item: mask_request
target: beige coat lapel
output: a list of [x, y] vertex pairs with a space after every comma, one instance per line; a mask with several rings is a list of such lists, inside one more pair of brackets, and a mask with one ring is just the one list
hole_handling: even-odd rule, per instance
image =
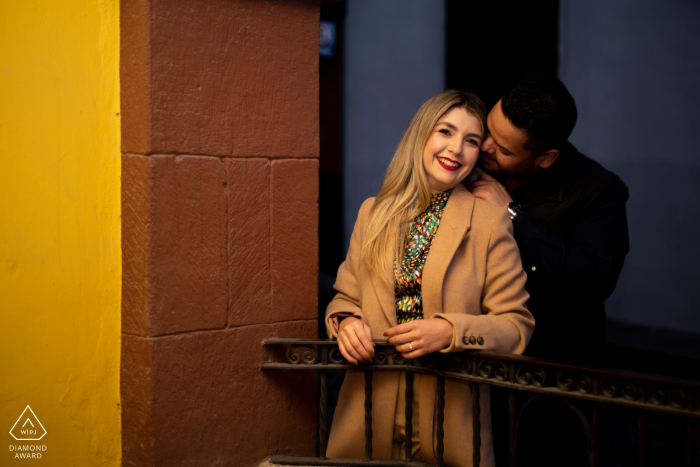
[[422, 296], [424, 318], [429, 318], [435, 313], [443, 312], [443, 284], [446, 272], [457, 250], [471, 226], [471, 221], [475, 198], [463, 185], [459, 184], [454, 189], [450, 196], [444, 209], [440, 223], [430, 248], [423, 271]]
[[385, 276], [389, 278], [388, 282], [379, 277], [377, 273], [373, 271], [371, 275], [371, 283], [381, 307], [389, 322], [392, 327], [397, 325], [396, 300], [395, 297], [394, 274], [392, 269], [387, 265], [393, 264], [393, 258], [390, 258], [391, 255], [389, 254], [386, 262], [387, 266], [384, 272]]

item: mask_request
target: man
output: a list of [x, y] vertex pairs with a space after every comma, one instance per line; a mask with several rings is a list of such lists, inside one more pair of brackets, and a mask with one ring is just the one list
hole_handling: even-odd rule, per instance
[[592, 360], [605, 341], [605, 301], [614, 289], [629, 248], [625, 204], [628, 197], [627, 187], [617, 176], [577, 151], [567, 140], [576, 122], [577, 112], [574, 100], [562, 83], [555, 78], [537, 75], [524, 79], [504, 95], [488, 115], [489, 135], [482, 144], [478, 172], [482, 179], [473, 183], [473, 194], [488, 202], [508, 209], [513, 222], [514, 233], [528, 278], [526, 287], [531, 296], [528, 305], [536, 320], [536, 329], [526, 354], [559, 359]]

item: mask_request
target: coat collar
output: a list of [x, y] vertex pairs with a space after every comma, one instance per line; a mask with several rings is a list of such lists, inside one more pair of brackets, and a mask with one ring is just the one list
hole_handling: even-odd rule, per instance
[[[455, 187], [448, 200], [443, 212], [439, 227], [432, 242], [423, 270], [422, 297], [424, 318], [429, 318], [435, 313], [442, 312], [442, 302], [443, 282], [448, 267], [465, 235], [470, 228], [475, 198], [464, 185], [460, 184]], [[393, 269], [388, 265], [393, 265], [393, 259], [388, 259], [385, 271], [386, 277], [390, 278], [389, 282], [384, 281], [375, 275], [371, 281], [383, 311], [392, 326], [397, 324], [396, 302]]]

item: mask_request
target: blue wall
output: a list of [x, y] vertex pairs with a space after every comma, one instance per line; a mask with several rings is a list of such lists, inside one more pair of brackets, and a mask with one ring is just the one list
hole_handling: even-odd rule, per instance
[[431, 0], [348, 0], [345, 24], [344, 161], [344, 239], [347, 248], [359, 207], [365, 199], [376, 194], [381, 186], [382, 177], [404, 131], [413, 115], [427, 98], [445, 89], [445, 10], [443, 1]]
[[658, 327], [700, 333], [700, 151], [700, 2], [685, 0], [633, 0], [609, 2], [602, 0], [562, 0], [560, 24], [560, 76], [575, 98], [579, 111], [579, 119], [571, 140], [580, 150], [620, 176], [631, 190], [628, 211], [631, 250], [616, 290], [608, 301], [608, 316], [613, 319]]

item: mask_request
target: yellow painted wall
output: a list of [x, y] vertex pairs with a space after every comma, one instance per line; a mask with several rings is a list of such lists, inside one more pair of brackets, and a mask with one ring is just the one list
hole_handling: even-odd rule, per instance
[[15, 441], [8, 432], [24, 408], [29, 404], [48, 432], [38, 444], [47, 446], [41, 461], [31, 461], [33, 465], [58, 466], [118, 466], [121, 452], [119, 390], [121, 258], [120, 225], [119, 17], [118, 0], [0, 0], [0, 441], [0, 466], [18, 464], [8, 446], [33, 443]]

